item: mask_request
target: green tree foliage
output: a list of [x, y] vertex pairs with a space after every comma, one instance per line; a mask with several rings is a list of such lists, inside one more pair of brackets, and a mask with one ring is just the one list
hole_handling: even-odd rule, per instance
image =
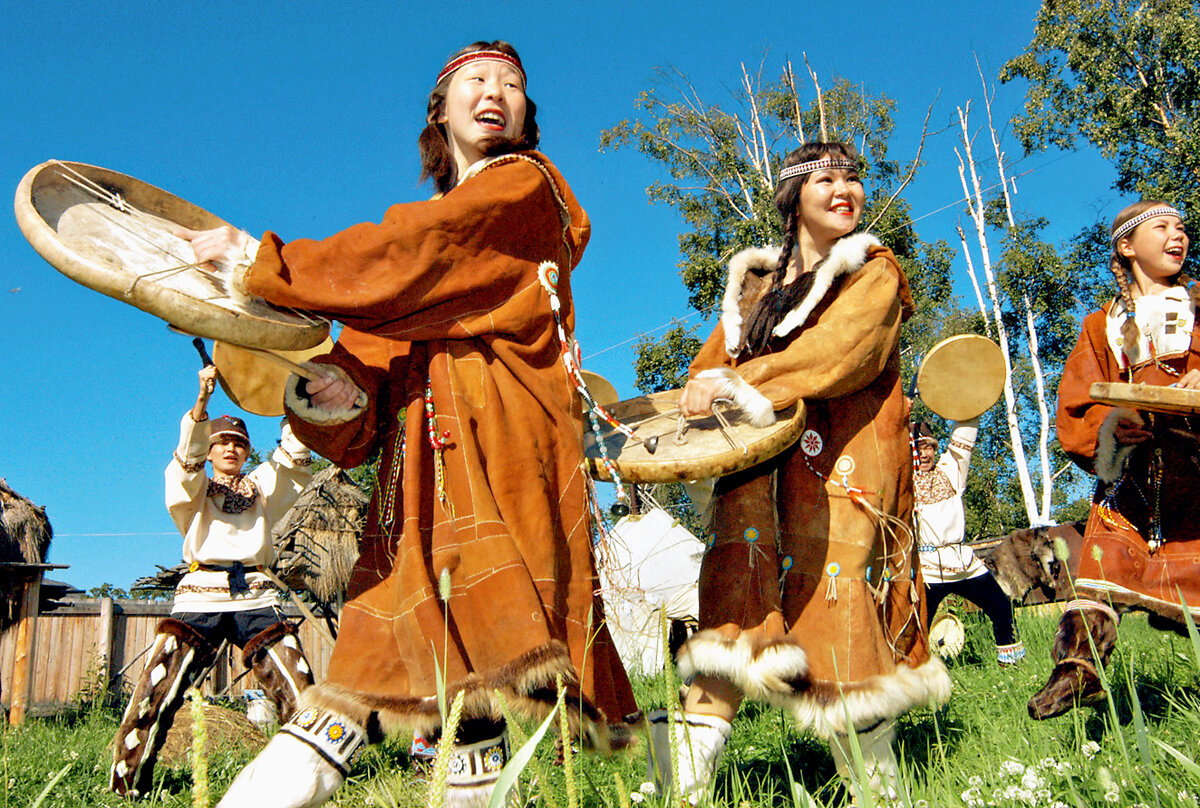
[[1028, 153], [1050, 147], [1073, 148], [1080, 137], [1095, 146], [1116, 167], [1118, 191], [1174, 201], [1193, 217], [1200, 215], [1200, 3], [1195, 0], [1045, 0], [1036, 20], [1035, 34], [1027, 49], [1004, 65], [1000, 80], [1026, 79], [1029, 83], [1023, 113], [1014, 120], [1014, 129]]

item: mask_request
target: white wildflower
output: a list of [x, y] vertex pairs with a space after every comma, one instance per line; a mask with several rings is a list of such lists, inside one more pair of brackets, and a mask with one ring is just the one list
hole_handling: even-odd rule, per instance
[[980, 793], [978, 786], [973, 786], [962, 793], [961, 798], [968, 808], [980, 808], [985, 805]]
[[971, 787], [978, 788], [982, 786], [983, 780], [981, 776], [977, 775], [974, 775], [968, 778], [968, 783]]
[[1058, 763], [1055, 770], [1058, 775], [1065, 777], [1071, 772], [1071, 765], [1069, 761], [1063, 761]]
[[1034, 769], [1030, 766], [1021, 777], [1021, 783], [1026, 789], [1035, 790], [1039, 789], [1045, 786], [1046, 782], [1044, 778]]
[[1092, 759], [1100, 750], [1100, 746], [1096, 741], [1088, 740], [1081, 747], [1081, 751], [1088, 759]]
[[929, 808], [928, 801], [924, 799], [919, 799], [914, 802], [914, 808]]
[[635, 791], [630, 794], [630, 799], [635, 803], [641, 803], [645, 800], [645, 796], [639, 791]]
[[1026, 769], [1025, 765], [1014, 759], [1009, 759], [1000, 764], [1000, 772], [1004, 774], [1018, 776], [1023, 774]]
[[639, 787], [639, 791], [643, 794], [648, 796], [656, 794], [656, 787], [654, 783], [648, 781], [642, 783]]
[[1106, 791], [1104, 794], [1104, 798], [1106, 802], [1115, 803], [1119, 801], [1119, 792], [1115, 791]]
[[1047, 757], [1040, 760], [1038, 765], [1040, 769], [1049, 769], [1056, 768], [1058, 762], [1052, 757]]

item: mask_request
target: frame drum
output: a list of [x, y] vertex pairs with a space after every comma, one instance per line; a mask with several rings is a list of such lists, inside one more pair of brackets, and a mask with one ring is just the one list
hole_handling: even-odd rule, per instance
[[922, 402], [937, 415], [952, 421], [965, 421], [981, 415], [998, 401], [1003, 391], [1006, 378], [1005, 359], [998, 345], [985, 337], [969, 333], [948, 338], [934, 346], [923, 361], [917, 375], [917, 386]]

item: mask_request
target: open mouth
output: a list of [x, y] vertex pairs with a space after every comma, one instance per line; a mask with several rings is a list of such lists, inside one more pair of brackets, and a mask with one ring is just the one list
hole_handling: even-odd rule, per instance
[[486, 111], [479, 114], [475, 117], [475, 121], [483, 127], [487, 129], [500, 132], [504, 131], [506, 123], [506, 119], [501, 113], [494, 111]]
[[1180, 246], [1174, 246], [1172, 247], [1168, 247], [1165, 251], [1166, 254], [1176, 258], [1182, 260], [1185, 254], [1184, 249]]
[[853, 215], [853, 209], [851, 205], [847, 203], [838, 203], [830, 208], [831, 212], [840, 215], [846, 216]]

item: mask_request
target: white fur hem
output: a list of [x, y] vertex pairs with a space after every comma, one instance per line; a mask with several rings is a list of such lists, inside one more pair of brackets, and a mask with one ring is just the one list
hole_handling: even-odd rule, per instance
[[751, 268], [762, 267], [771, 267], [778, 263], [781, 252], [780, 247], [758, 247], [741, 250], [730, 260], [725, 293], [722, 302], [722, 311], [721, 320], [725, 334], [725, 345], [728, 356], [735, 357], [741, 352], [744, 323], [740, 308], [740, 302], [746, 274]]
[[[345, 423], [359, 416], [367, 406], [367, 394], [359, 389], [354, 406], [332, 410], [317, 406], [296, 391], [300, 378], [295, 374], [291, 374], [285, 388], [285, 405], [287, 409], [306, 421], [317, 424], [330, 425]], [[305, 367], [311, 368], [323, 374], [329, 374], [352, 383], [348, 375], [339, 367], [326, 364], [305, 363]]]
[[894, 673], [877, 676], [863, 682], [840, 686], [830, 682], [814, 682], [812, 689], [798, 698], [784, 699], [767, 699], [778, 706], [790, 709], [799, 726], [810, 728], [819, 736], [827, 738], [833, 733], [847, 735], [850, 728], [869, 728], [884, 720], [894, 718], [915, 707], [940, 705], [949, 699], [952, 683], [943, 662], [937, 656], [915, 669], [900, 664]]
[[777, 337], [784, 337], [803, 324], [828, 291], [837, 277], [856, 271], [864, 265], [868, 251], [882, 243], [874, 236], [867, 233], [859, 233], [841, 239], [835, 243], [826, 260], [818, 267], [813, 286], [799, 306], [788, 313], [772, 332]]
[[727, 680], [735, 684], [750, 698], [767, 701], [783, 696], [794, 696], [801, 682], [806, 682], [808, 667], [805, 652], [797, 645], [786, 642], [777, 642], [756, 648], [744, 633], [731, 641], [723, 639], [716, 631], [706, 630], [693, 635], [680, 650], [678, 660], [680, 675], [688, 681], [699, 675], [706, 675]]
[[765, 427], [775, 423], [774, 407], [769, 400], [743, 379], [732, 369], [725, 367], [702, 370], [696, 375], [696, 379], [710, 379], [722, 382], [717, 398], [730, 400], [744, 415], [747, 422], [757, 427]]
[[1115, 431], [1118, 420], [1125, 419], [1134, 421], [1140, 425], [1144, 425], [1144, 420], [1140, 414], [1133, 410], [1125, 408], [1115, 408], [1105, 418], [1099, 430], [1094, 469], [1098, 478], [1107, 483], [1113, 482], [1123, 474], [1129, 455], [1134, 451], [1135, 445], [1118, 446]]

